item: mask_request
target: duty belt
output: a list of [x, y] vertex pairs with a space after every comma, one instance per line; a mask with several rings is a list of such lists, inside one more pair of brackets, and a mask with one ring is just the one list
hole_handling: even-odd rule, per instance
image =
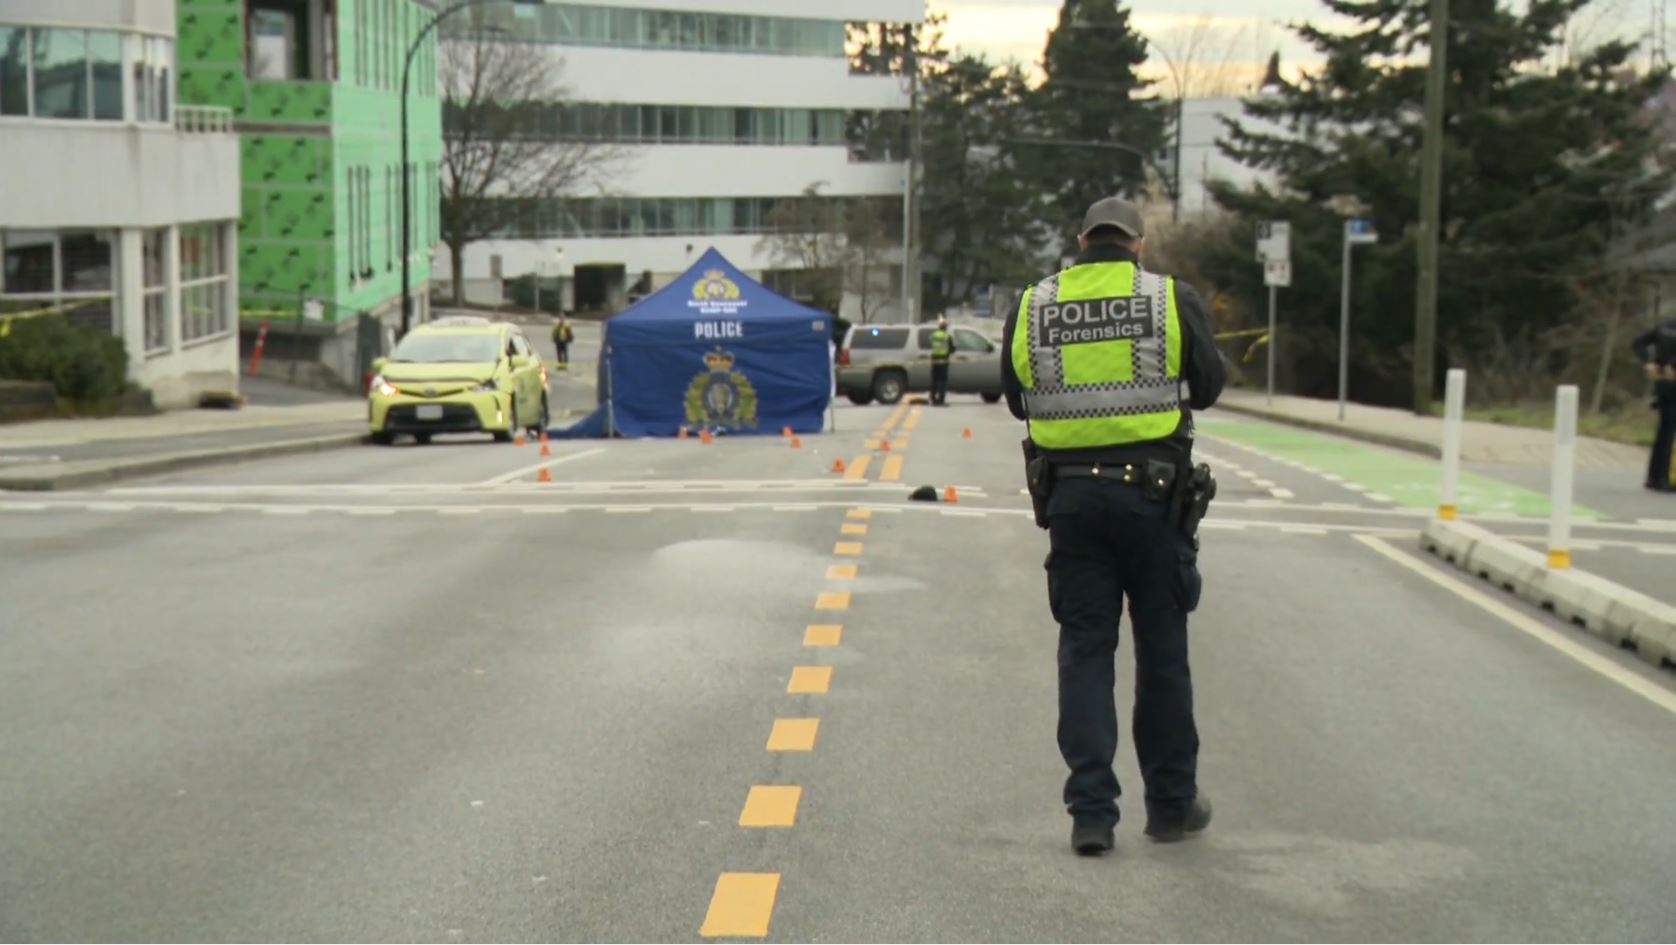
[[1052, 468], [1055, 476], [1066, 478], [1088, 478], [1105, 479], [1130, 484], [1139, 484], [1143, 478], [1143, 468], [1133, 463], [1127, 463], [1120, 465], [1104, 465], [1096, 463], [1053, 463]]

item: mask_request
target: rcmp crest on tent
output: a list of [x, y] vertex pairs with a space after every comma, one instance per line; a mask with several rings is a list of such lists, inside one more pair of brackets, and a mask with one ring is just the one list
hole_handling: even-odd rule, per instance
[[687, 388], [685, 396], [685, 415], [688, 426], [729, 426], [749, 429], [757, 426], [757, 397], [753, 385], [743, 373], [734, 370], [735, 359], [732, 354], [719, 348], [703, 356], [707, 370], [696, 376]]
[[703, 314], [733, 314], [746, 307], [748, 303], [743, 299], [739, 285], [718, 267], [706, 271], [694, 284], [688, 305]]

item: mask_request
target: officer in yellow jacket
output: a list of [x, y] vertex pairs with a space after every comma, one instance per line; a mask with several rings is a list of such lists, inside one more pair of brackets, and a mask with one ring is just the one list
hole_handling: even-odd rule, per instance
[[1046, 564], [1050, 610], [1058, 624], [1059, 747], [1070, 772], [1062, 798], [1073, 820], [1072, 845], [1080, 855], [1098, 855], [1112, 848], [1120, 790], [1113, 766], [1119, 736], [1114, 696], [1115, 658], [1124, 599], [1132, 617], [1136, 670], [1133, 734], [1145, 788], [1148, 837], [1166, 843], [1203, 830], [1210, 821], [1210, 805], [1197, 789], [1197, 750], [1186, 624], [1200, 597], [1195, 526], [1214, 491], [1206, 468], [1193, 469], [1191, 410], [1212, 407], [1224, 386], [1225, 373], [1203, 305], [1193, 288], [1140, 267], [1145, 228], [1138, 207], [1115, 197], [1095, 202], [1086, 214], [1075, 265], [1030, 287], [1004, 328], [1003, 384], [1012, 413], [1029, 424], [1025, 445], [1031, 490], [1052, 548]]

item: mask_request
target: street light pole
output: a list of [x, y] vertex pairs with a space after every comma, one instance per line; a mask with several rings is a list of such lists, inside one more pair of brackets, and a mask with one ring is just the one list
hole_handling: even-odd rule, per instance
[[[400, 95], [401, 252], [401, 324], [404, 337], [412, 328], [413, 302], [411, 290], [411, 174], [409, 170], [409, 95], [411, 71], [414, 59], [430, 34], [435, 31], [442, 21], [462, 10], [496, 0], [458, 0], [454, 4], [440, 11], [422, 28], [408, 47], [402, 71]], [[546, 0], [510, 0], [514, 5], [541, 5]], [[462, 279], [462, 273], [453, 273], [454, 280]]]
[[1439, 244], [1441, 221], [1441, 158], [1446, 91], [1449, 0], [1431, 0], [1430, 61], [1427, 76], [1425, 104], [1425, 128], [1423, 145], [1417, 294], [1413, 370], [1413, 407], [1417, 414], [1428, 413], [1431, 403], [1437, 313]]

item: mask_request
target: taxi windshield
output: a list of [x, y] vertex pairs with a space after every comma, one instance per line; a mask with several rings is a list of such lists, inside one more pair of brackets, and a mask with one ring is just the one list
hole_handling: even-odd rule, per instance
[[479, 334], [413, 333], [402, 340], [395, 349], [391, 358], [392, 362], [420, 363], [492, 362], [499, 359], [499, 339], [493, 334]]

